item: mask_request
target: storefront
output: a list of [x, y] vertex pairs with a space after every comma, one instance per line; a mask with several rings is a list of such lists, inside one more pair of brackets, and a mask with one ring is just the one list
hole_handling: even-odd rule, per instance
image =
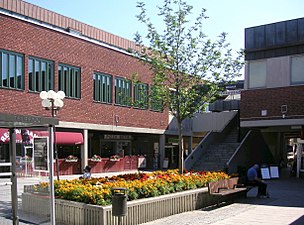
[[91, 131], [89, 134], [89, 149], [88, 147], [89, 164], [92, 168], [93, 172], [122, 171], [129, 170], [146, 169], [159, 168], [159, 159], [154, 159], [156, 154], [159, 155], [158, 151], [159, 141], [159, 135], [149, 135], [134, 133], [118, 133], [120, 132], [111, 133], [107, 132]]
[[[59, 167], [60, 175], [76, 174], [80, 174], [82, 172], [81, 165], [81, 146], [84, 142], [82, 133], [78, 132], [66, 132], [56, 131], [54, 137], [55, 149], [58, 153], [58, 163]], [[16, 137], [16, 157], [17, 169], [16, 171], [18, 176], [32, 176], [40, 173], [33, 170], [33, 143], [35, 138], [48, 137], [48, 131], [27, 129], [26, 128], [22, 129], [15, 129]], [[9, 130], [5, 128], [0, 128], [0, 158], [1, 162], [10, 162], [9, 145], [10, 137]], [[57, 166], [54, 166], [55, 172], [57, 174]], [[43, 173], [39, 175], [47, 175], [47, 173]], [[73, 160], [69, 160], [72, 156]]]

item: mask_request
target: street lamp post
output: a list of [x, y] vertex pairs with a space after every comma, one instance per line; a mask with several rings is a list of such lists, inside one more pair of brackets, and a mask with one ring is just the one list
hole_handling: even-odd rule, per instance
[[[54, 157], [54, 129], [53, 125], [49, 125], [49, 176], [50, 198], [50, 221], [52, 225], [56, 225], [55, 218], [55, 202], [54, 181], [54, 163], [53, 165]], [[65, 92], [61, 91], [56, 92], [52, 90], [47, 91], [49, 92], [43, 91], [40, 93], [40, 97], [42, 100], [42, 106], [47, 110], [51, 110], [52, 117], [56, 117], [58, 110], [63, 107], [64, 104], [62, 100], [65, 98]], [[58, 153], [56, 150], [56, 163], [57, 175], [57, 179], [59, 179], [59, 170], [58, 157]]]

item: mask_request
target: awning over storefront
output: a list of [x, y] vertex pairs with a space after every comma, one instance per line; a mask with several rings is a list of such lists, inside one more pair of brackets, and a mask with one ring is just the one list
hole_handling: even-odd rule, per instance
[[[55, 132], [55, 136], [54, 141], [56, 144], [69, 145], [74, 145], [83, 144], [83, 137], [82, 133], [76, 132]], [[26, 141], [30, 142], [36, 137], [48, 137], [48, 131], [36, 131], [26, 130], [26, 134], [29, 138], [22, 138], [22, 136], [23, 130], [19, 129], [16, 129], [16, 143], [22, 143], [22, 141]], [[4, 128], [0, 128], [0, 143], [8, 143], [10, 139], [9, 136], [9, 130]]]
[[[57, 144], [68, 145], [76, 145], [83, 144], [83, 142], [84, 142], [82, 133], [76, 132], [55, 132], [54, 142]], [[37, 135], [39, 137], [48, 137], [48, 132], [46, 131], [33, 131], [33, 133]]]

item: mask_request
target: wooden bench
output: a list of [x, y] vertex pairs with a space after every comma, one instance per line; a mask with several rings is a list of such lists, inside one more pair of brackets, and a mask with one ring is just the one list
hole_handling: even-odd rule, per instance
[[242, 195], [246, 197], [247, 193], [252, 187], [250, 186], [245, 186], [245, 184], [241, 183], [238, 177], [234, 177], [232, 178], [226, 179], [208, 183], [208, 187], [209, 195], [211, 195], [217, 197], [217, 205], [224, 200], [224, 197], [228, 197], [225, 199], [229, 199], [228, 196]]

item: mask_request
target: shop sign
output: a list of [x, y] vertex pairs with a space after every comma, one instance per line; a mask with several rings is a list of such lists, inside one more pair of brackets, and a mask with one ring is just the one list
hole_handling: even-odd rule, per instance
[[[4, 143], [8, 142], [10, 140], [10, 136], [9, 131], [8, 129], [6, 133], [5, 131], [0, 137], [0, 141]], [[34, 132], [28, 130], [24, 130], [29, 139], [28, 142], [31, 143], [32, 143], [32, 139], [35, 137], [37, 137], [37, 135], [33, 133]], [[16, 135], [20, 134], [23, 135], [22, 129], [15, 129], [15, 131]], [[16, 136], [16, 143], [22, 143], [22, 139], [18, 139]]]
[[104, 139], [109, 140], [132, 140], [132, 135], [119, 135], [109, 134], [105, 134], [104, 137]]

